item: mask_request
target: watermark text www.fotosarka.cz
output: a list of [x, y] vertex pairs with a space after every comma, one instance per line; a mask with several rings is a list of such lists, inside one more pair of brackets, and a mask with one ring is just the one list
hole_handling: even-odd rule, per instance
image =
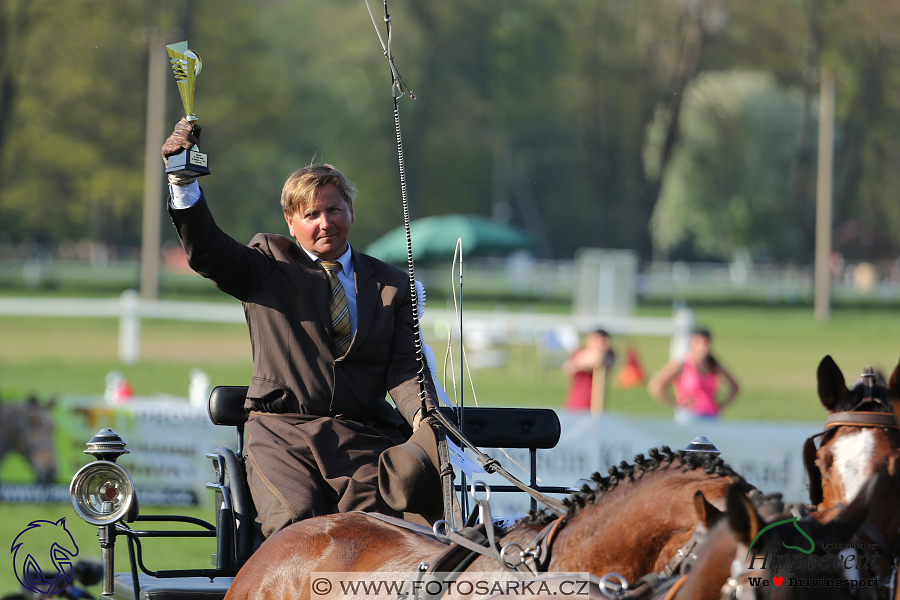
[[311, 573], [310, 582], [311, 597], [316, 600], [336, 600], [349, 597], [384, 598], [435, 598], [509, 596], [531, 598], [551, 596], [581, 598], [590, 598], [590, 576], [585, 573], [543, 573], [540, 577], [524, 579], [511, 573], [435, 573], [385, 572], [363, 573], [328, 572]]

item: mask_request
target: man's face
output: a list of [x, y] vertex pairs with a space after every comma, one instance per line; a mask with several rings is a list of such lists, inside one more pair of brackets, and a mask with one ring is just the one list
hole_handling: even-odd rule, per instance
[[601, 352], [606, 352], [610, 346], [609, 338], [595, 332], [588, 335], [585, 340], [585, 347]]
[[304, 249], [323, 260], [335, 261], [347, 250], [347, 240], [354, 218], [352, 207], [344, 199], [337, 187], [329, 183], [318, 190], [312, 203], [305, 208], [300, 208], [291, 215], [285, 215], [290, 233]]

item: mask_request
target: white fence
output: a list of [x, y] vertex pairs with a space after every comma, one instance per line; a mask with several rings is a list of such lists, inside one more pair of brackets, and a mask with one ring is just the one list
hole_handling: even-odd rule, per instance
[[[119, 358], [125, 364], [135, 364], [140, 358], [141, 319], [160, 319], [231, 323], [245, 323], [244, 315], [240, 304], [154, 300], [142, 300], [134, 290], [127, 290], [117, 299], [90, 299], [11, 297], [0, 297], [0, 315], [13, 316], [119, 318]], [[693, 312], [683, 308], [672, 318], [622, 317], [578, 317], [563, 314], [493, 311], [465, 311], [463, 325], [466, 335], [475, 337], [487, 335], [508, 341], [531, 343], [542, 332], [565, 330], [581, 333], [601, 326], [616, 335], [660, 336], [672, 338], [670, 353], [679, 357], [687, 348], [688, 340], [694, 324]], [[423, 314], [421, 321], [423, 331], [438, 331], [445, 336], [448, 326], [458, 330], [453, 311], [428, 308]]]

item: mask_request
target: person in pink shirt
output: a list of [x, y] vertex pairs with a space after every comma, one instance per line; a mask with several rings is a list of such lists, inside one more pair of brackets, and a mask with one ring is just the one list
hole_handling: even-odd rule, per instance
[[[700, 420], [717, 418], [723, 408], [730, 404], [738, 394], [739, 385], [731, 375], [710, 353], [711, 337], [708, 329], [697, 329], [691, 337], [689, 351], [681, 361], [673, 361], [664, 366], [648, 383], [648, 393], [656, 399], [674, 407], [676, 422], [683, 423]], [[723, 401], [719, 401], [719, 387], [721, 379], [725, 381], [730, 388]]]

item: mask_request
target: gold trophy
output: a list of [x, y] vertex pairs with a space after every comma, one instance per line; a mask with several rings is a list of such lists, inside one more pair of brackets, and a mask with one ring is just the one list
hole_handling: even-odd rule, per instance
[[[193, 125], [197, 125], [198, 119], [193, 113], [194, 92], [196, 76], [200, 73], [202, 64], [200, 57], [194, 51], [189, 49], [188, 42], [184, 41], [166, 46], [186, 114], [186, 119]], [[191, 150], [169, 157], [166, 173], [186, 177], [198, 177], [210, 174], [207, 155], [201, 152], [196, 144]]]

